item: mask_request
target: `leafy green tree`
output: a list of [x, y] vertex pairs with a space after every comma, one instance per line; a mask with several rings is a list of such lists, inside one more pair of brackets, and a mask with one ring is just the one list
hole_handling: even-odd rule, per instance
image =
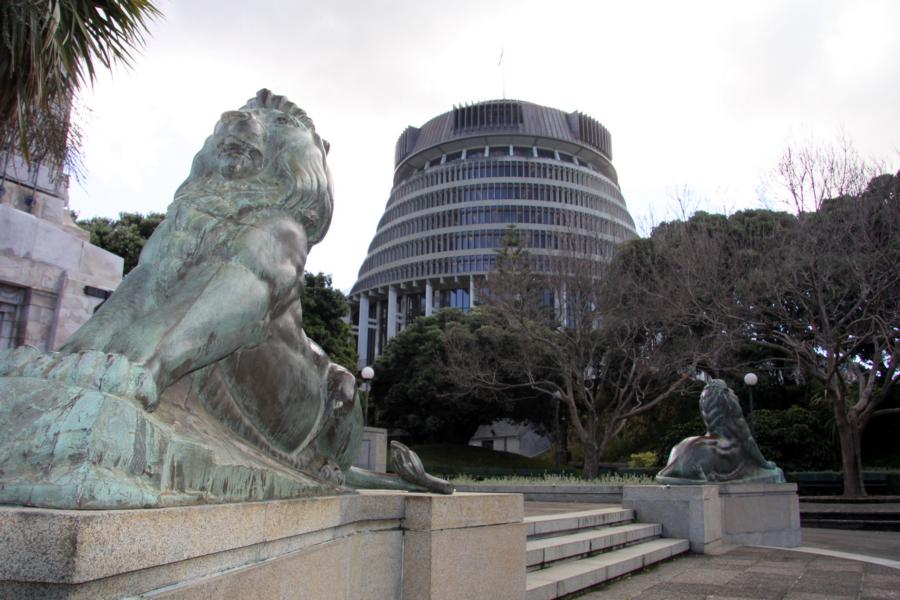
[[767, 211], [743, 211], [729, 217], [699, 213], [687, 221], [659, 226], [644, 244], [645, 258], [626, 292], [650, 303], [668, 303], [682, 312], [684, 325], [697, 332], [716, 332], [722, 350], [709, 365], [715, 374], [736, 376], [749, 365], [734, 360], [748, 344], [763, 353], [764, 363], [793, 367], [797, 377], [817, 382], [832, 409], [840, 444], [845, 496], [865, 495], [862, 476], [862, 436], [870, 420], [881, 415], [900, 414], [900, 407], [891, 403], [900, 374], [900, 272], [894, 266], [900, 263], [900, 175], [874, 177], [862, 193], [817, 201], [814, 211], [801, 211], [797, 216]]
[[862, 194], [826, 200], [817, 212], [801, 214], [792, 235], [775, 247], [784, 255], [779, 261], [770, 261], [769, 292], [745, 298], [741, 308], [753, 342], [796, 364], [806, 375], [822, 384], [832, 408], [840, 442], [845, 496], [865, 495], [862, 468], [862, 436], [873, 417], [900, 413], [900, 408], [886, 403], [893, 395], [900, 371], [900, 272], [896, 267], [900, 262], [900, 173], [873, 178]]
[[461, 327], [479, 339], [479, 343], [501, 345], [496, 336], [489, 333], [488, 324], [454, 309], [444, 309], [432, 316], [419, 318], [391, 340], [374, 364], [375, 375], [370, 400], [374, 410], [374, 422], [383, 427], [404, 429], [409, 432], [415, 442], [439, 442], [466, 443], [480, 425], [509, 416], [510, 401], [504, 395], [482, 390], [471, 391], [460, 385], [451, 371], [447, 370], [447, 329], [451, 326]]
[[358, 359], [350, 325], [344, 320], [350, 313], [349, 305], [345, 296], [340, 290], [333, 288], [331, 276], [323, 273], [314, 274], [307, 272], [304, 276], [304, 285], [302, 297], [303, 327], [308, 337], [320, 345], [333, 361], [345, 367], [353, 373], [358, 369]]
[[611, 291], [619, 285], [617, 278], [607, 287], [610, 274], [604, 261], [583, 254], [577, 237], [563, 236], [559, 253], [550, 264], [535, 264], [511, 231], [498, 254], [497, 269], [488, 279], [483, 305], [475, 312], [498, 332], [489, 337], [502, 342], [495, 346], [472, 344], [472, 333], [458, 327], [448, 328], [449, 366], [458, 385], [466, 385], [472, 392], [529, 390], [549, 404], [559, 403], [584, 457], [583, 475], [588, 478], [597, 476], [600, 459], [613, 439], [622, 432], [628, 420], [651, 409], [691, 383], [691, 366], [704, 351], [703, 340], [682, 333], [672, 324], [676, 313], [653, 313], [647, 305], [634, 306], [635, 299]]
[[123, 257], [125, 275], [137, 265], [140, 253], [152, 233], [165, 217], [162, 213], [150, 213], [146, 214], [122, 212], [116, 220], [104, 217], [94, 217], [90, 219], [77, 221], [78, 225], [90, 232], [91, 236], [91, 243], [117, 255]]
[[4, 0], [0, 5], [0, 129], [4, 149], [17, 149], [27, 160], [48, 161], [61, 166], [65, 164], [69, 155], [68, 108], [75, 93], [81, 86], [94, 80], [100, 68], [111, 68], [114, 63], [130, 64], [134, 49], [141, 46], [150, 21], [161, 14], [149, 0]]

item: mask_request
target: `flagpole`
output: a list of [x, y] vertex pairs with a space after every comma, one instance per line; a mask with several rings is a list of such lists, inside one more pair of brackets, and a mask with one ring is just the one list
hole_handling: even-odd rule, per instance
[[505, 66], [503, 63], [504, 52], [504, 48], [501, 47], [500, 57], [497, 65], [501, 68], [502, 92], [502, 97], [505, 101], [506, 98], [505, 85]]

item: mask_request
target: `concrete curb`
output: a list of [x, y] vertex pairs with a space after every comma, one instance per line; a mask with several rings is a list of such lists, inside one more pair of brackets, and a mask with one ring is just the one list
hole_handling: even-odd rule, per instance
[[858, 561], [900, 570], [900, 561], [897, 561], [875, 557], [867, 555], [852, 553], [802, 546], [790, 548], [771, 546], [749, 546], [752, 547], [783, 550], [795, 552], [800, 552]]

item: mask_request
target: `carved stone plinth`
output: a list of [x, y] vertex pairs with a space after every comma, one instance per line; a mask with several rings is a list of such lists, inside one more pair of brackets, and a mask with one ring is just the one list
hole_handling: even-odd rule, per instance
[[476, 599], [520, 600], [525, 594], [525, 530], [521, 495], [476, 494], [433, 495], [398, 492], [365, 492], [353, 495], [154, 509], [80, 511], [0, 506], [0, 598], [39, 598], [94, 599], [137, 597], [174, 599], [217, 598], [364, 600], [405, 599], [409, 600]]

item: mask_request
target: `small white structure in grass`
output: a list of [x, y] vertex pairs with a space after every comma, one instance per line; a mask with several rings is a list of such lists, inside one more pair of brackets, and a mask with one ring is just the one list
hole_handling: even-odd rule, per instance
[[538, 431], [534, 426], [524, 423], [518, 423], [508, 420], [500, 420], [487, 425], [481, 425], [470, 440], [468, 445], [519, 454], [528, 457], [533, 457], [541, 454], [550, 449], [551, 444], [549, 438]]

